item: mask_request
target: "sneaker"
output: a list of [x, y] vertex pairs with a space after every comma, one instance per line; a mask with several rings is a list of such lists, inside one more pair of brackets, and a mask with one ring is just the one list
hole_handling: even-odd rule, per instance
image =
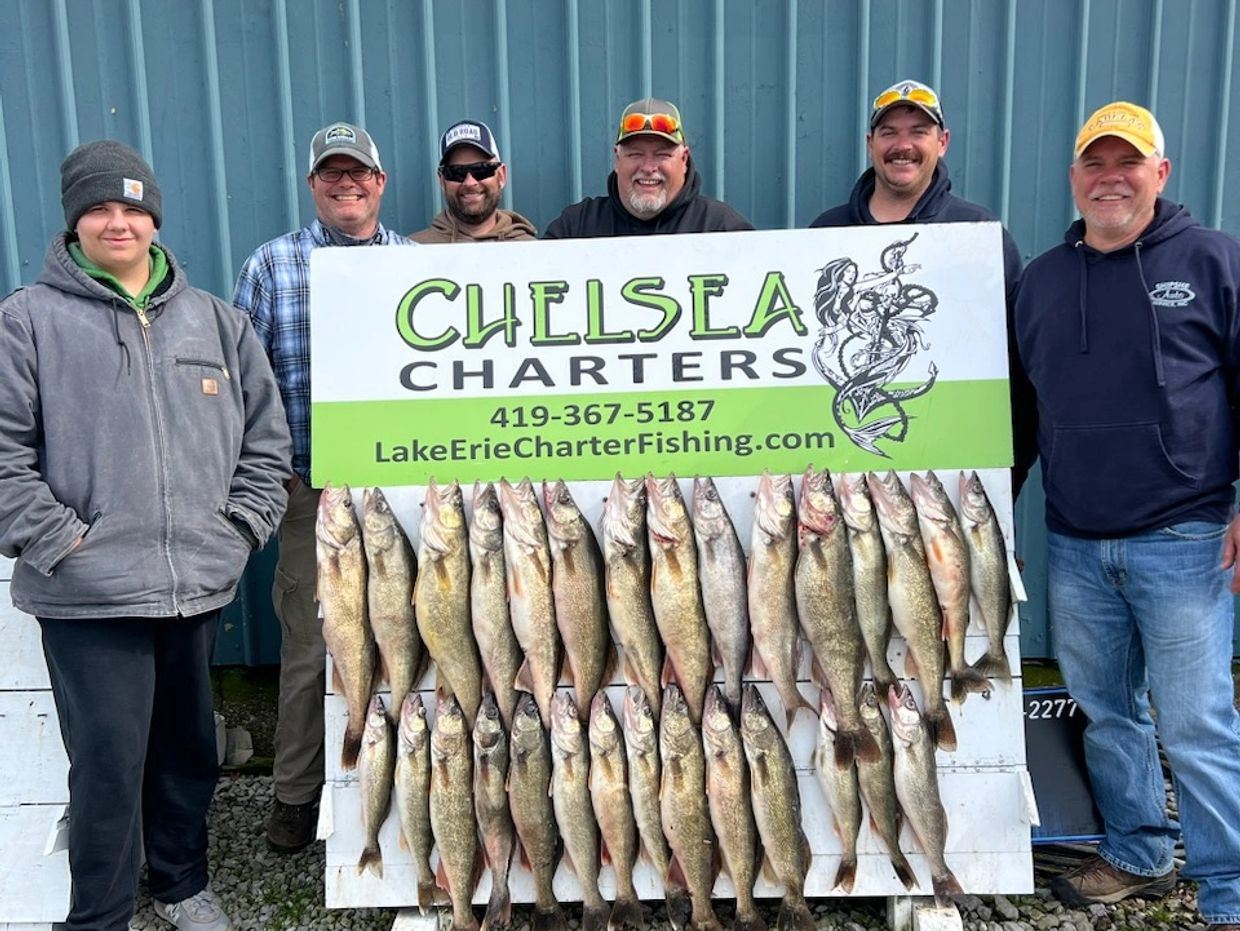
[[180, 902], [169, 904], [158, 901], [154, 901], [154, 910], [158, 916], [173, 924], [179, 931], [235, 931], [235, 927], [216, 896], [208, 887], [198, 893]]
[[288, 854], [296, 853], [309, 845], [315, 838], [318, 816], [318, 801], [313, 801], [298, 805], [288, 804], [276, 799], [266, 827], [266, 837], [269, 848], [277, 853]]
[[1096, 855], [1056, 879], [1051, 885], [1052, 894], [1066, 905], [1079, 907], [1094, 904], [1113, 904], [1128, 898], [1158, 899], [1172, 891], [1178, 881], [1174, 867], [1162, 876], [1150, 877], [1133, 874], [1115, 867], [1101, 857]]

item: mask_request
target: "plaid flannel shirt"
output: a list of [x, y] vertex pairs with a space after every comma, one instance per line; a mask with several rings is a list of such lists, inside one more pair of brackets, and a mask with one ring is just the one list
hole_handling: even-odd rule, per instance
[[[250, 316], [253, 326], [271, 362], [284, 406], [293, 442], [292, 468], [305, 483], [310, 484], [310, 254], [313, 249], [331, 244], [321, 223], [316, 219], [309, 226], [274, 239], [261, 246], [247, 259], [240, 272], [232, 302]], [[383, 245], [411, 245], [408, 239], [379, 225], [373, 243]]]

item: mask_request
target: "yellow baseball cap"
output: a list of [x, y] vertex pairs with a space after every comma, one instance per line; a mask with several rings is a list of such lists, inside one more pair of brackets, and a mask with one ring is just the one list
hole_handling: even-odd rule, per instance
[[1126, 101], [1114, 101], [1096, 110], [1086, 121], [1077, 135], [1073, 157], [1078, 159], [1088, 146], [1098, 139], [1107, 136], [1114, 136], [1129, 142], [1144, 156], [1165, 152], [1164, 134], [1154, 116], [1148, 109]]

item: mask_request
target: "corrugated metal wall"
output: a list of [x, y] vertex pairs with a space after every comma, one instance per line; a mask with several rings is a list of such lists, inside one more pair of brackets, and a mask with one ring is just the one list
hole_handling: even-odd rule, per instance
[[[166, 220], [162, 235], [198, 285], [228, 297], [239, 264], [256, 245], [313, 217], [304, 178], [308, 138], [323, 123], [342, 118], [366, 125], [380, 146], [389, 179], [382, 220], [403, 233], [423, 227], [440, 206], [434, 173], [437, 134], [450, 122], [468, 115], [491, 123], [511, 171], [506, 203], [543, 226], [568, 203], [604, 190], [616, 117], [626, 101], [652, 92], [679, 102], [707, 192], [731, 203], [761, 228], [804, 226], [825, 207], [844, 200], [864, 163], [863, 139], [869, 103], [876, 91], [902, 76], [923, 79], [941, 91], [953, 136], [948, 157], [956, 192], [999, 212], [1028, 258], [1055, 243], [1074, 214], [1065, 176], [1075, 130], [1091, 108], [1117, 96], [1152, 105], [1166, 132], [1173, 170], [1167, 191], [1209, 225], [1240, 233], [1240, 168], [1230, 168], [1227, 153], [1240, 150], [1240, 89], [1236, 88], [1237, 0], [415, 0], [0, 0], [0, 291], [34, 278], [49, 238], [60, 226], [58, 162], [79, 141], [107, 136], [131, 142], [151, 160], [163, 188]], [[1045, 621], [1040, 488], [1022, 501], [1021, 542], [1032, 600], [1023, 612], [1025, 655], [1051, 655], [1054, 643]], [[246, 609], [238, 628], [252, 626], [266, 612]]]

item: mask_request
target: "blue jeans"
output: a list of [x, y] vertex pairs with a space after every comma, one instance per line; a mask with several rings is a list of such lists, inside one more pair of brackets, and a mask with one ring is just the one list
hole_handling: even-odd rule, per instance
[[1157, 728], [1171, 766], [1187, 852], [1184, 875], [1199, 883], [1199, 909], [1208, 923], [1240, 923], [1240, 717], [1234, 708], [1231, 669], [1234, 603], [1228, 588], [1231, 572], [1219, 569], [1226, 525], [1192, 521], [1124, 538], [1095, 540], [1049, 533], [1049, 604], [1058, 657], [1069, 691], [1089, 718], [1084, 747], [1095, 798], [1107, 829], [1098, 853], [1112, 865], [1140, 876], [1159, 876], [1169, 871], [1181, 825], [1167, 816], [1165, 787], [1158, 758], [1151, 699], [1158, 719]]

